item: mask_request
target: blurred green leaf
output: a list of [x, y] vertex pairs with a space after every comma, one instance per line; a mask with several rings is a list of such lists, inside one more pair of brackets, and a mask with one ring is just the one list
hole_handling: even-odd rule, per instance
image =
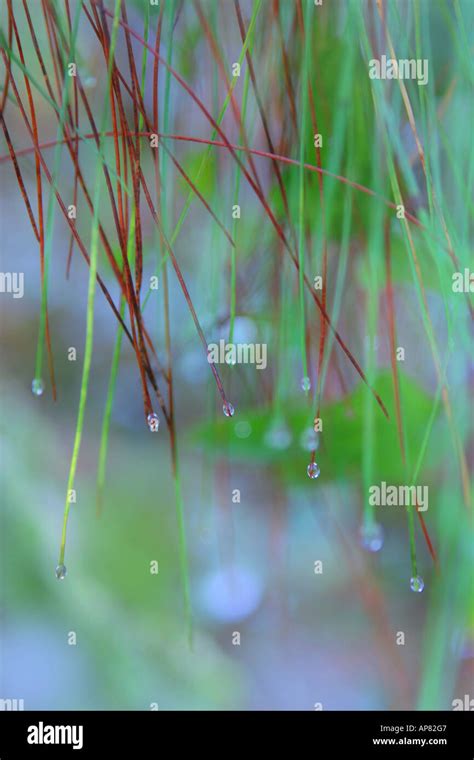
[[[232, 420], [224, 419], [195, 428], [192, 434], [205, 449], [226, 451], [229, 456], [262, 465], [273, 464], [278, 466], [280, 473], [290, 478], [304, 474], [311, 454], [303, 448], [302, 439], [314, 423], [306, 408], [293, 406], [287, 409], [283, 420], [276, 420], [273, 409], [259, 410], [238, 410]], [[377, 404], [367, 387], [361, 383], [345, 400], [323, 405], [323, 432], [320, 436], [320, 447], [317, 452], [317, 459], [326, 480], [361, 475], [363, 462], [364, 430], [368, 424], [365, 418], [366, 396], [370, 394], [369, 403]], [[392, 378], [391, 373], [381, 373], [373, 385], [381, 396], [390, 414], [390, 421], [386, 419], [378, 406], [373, 410], [374, 432], [373, 463], [374, 477], [393, 482], [406, 479], [398, 441]], [[400, 372], [401, 397], [410, 445], [414, 453], [420, 448], [432, 408], [432, 399], [418, 384]], [[291, 444], [285, 449], [276, 448], [270, 444], [272, 427], [283, 424], [291, 435]], [[250, 436], [244, 438], [239, 437], [239, 425], [243, 422], [249, 423], [251, 430]]]

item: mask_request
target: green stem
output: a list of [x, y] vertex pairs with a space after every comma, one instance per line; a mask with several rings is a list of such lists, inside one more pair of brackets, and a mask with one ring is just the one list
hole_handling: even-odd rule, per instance
[[[63, 524], [59, 560], [60, 565], [64, 564], [68, 520], [70, 508], [69, 493], [73, 489], [82, 436], [93, 348], [94, 320], [94, 311], [99, 242], [99, 206], [102, 185], [101, 181], [102, 163], [98, 163], [95, 180], [94, 211], [91, 233], [90, 258], [87, 308], [86, 335], [84, 358], [78, 414], [72, 455], [68, 479], [66, 499], [63, 518]], [[107, 106], [109, 95], [120, 16], [121, 0], [115, 0], [115, 6], [109, 54], [106, 92], [104, 99], [100, 141], [100, 152], [103, 152], [104, 134], [107, 117]]]

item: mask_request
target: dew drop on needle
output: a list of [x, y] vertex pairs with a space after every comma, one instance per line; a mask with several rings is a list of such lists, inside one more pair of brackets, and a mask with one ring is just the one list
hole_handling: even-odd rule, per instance
[[57, 579], [60, 580], [64, 580], [67, 574], [67, 570], [65, 564], [61, 564], [56, 567], [55, 574]]
[[34, 378], [32, 382], [32, 387], [31, 385], [33, 395], [38, 396], [38, 397], [43, 395], [44, 389], [44, 384], [42, 379], [40, 378]]
[[315, 462], [311, 462], [307, 467], [307, 474], [310, 479], [314, 479], [318, 478], [320, 474], [320, 470], [319, 465]]
[[424, 589], [424, 581], [422, 577], [418, 575], [417, 576], [413, 576], [410, 580], [410, 587], [413, 592], [416, 592], [421, 593]]
[[226, 402], [223, 406], [223, 412], [226, 417], [231, 417], [234, 415], [235, 411], [233, 406], [230, 402]]
[[160, 423], [158, 415], [154, 412], [151, 412], [147, 417], [147, 423], [149, 428], [151, 432], [157, 432], [159, 428]]
[[306, 376], [301, 379], [301, 389], [306, 393], [308, 393], [311, 388], [311, 382], [309, 377]]

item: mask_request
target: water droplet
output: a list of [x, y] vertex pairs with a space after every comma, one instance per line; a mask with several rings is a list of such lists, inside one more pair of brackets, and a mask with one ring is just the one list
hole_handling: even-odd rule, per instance
[[262, 600], [264, 589], [263, 579], [249, 568], [232, 565], [205, 576], [198, 591], [198, 598], [203, 611], [210, 617], [222, 623], [230, 623], [245, 619], [255, 612]]
[[292, 435], [290, 431], [282, 421], [275, 420], [271, 425], [265, 434], [264, 439], [265, 444], [271, 448], [283, 450], [288, 448], [292, 439]]
[[302, 378], [301, 383], [301, 389], [306, 393], [308, 393], [311, 388], [311, 382], [309, 377], [306, 376]]
[[307, 474], [310, 479], [314, 479], [318, 478], [320, 474], [320, 470], [319, 465], [315, 462], [311, 462], [307, 467]]
[[147, 423], [149, 428], [151, 432], [157, 432], [159, 428], [160, 423], [158, 415], [154, 412], [151, 412], [147, 417]]
[[92, 76], [88, 76], [84, 79], [83, 86], [86, 89], [92, 89], [96, 87], [97, 81], [96, 77]]
[[40, 378], [35, 378], [32, 382], [32, 391], [33, 395], [38, 396], [38, 397], [43, 395], [44, 390], [44, 384], [42, 379]]
[[367, 551], [374, 553], [380, 551], [383, 546], [384, 540], [384, 535], [382, 526], [379, 523], [370, 521], [372, 522], [362, 524], [359, 533], [362, 547]]
[[319, 445], [319, 435], [310, 427], [305, 429], [301, 435], [299, 441], [301, 448], [306, 451], [314, 451], [318, 449]]
[[235, 355], [229, 354], [225, 359], [226, 364], [232, 366], [236, 365], [236, 359]]
[[252, 431], [250, 423], [246, 421], [240, 421], [235, 424], [234, 430], [235, 434], [238, 438], [244, 439], [249, 437]]
[[413, 577], [410, 580], [410, 587], [413, 592], [416, 592], [421, 593], [424, 589], [424, 581], [422, 577], [418, 575]]
[[223, 406], [223, 412], [226, 417], [231, 417], [234, 415], [235, 411], [233, 406], [230, 402], [226, 402]]
[[56, 567], [55, 573], [56, 577], [59, 580], [64, 580], [67, 574], [67, 569], [65, 565], [61, 564]]

